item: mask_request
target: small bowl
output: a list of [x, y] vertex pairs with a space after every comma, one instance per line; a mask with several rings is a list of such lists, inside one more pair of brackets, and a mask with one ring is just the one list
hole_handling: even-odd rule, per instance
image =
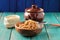
[[[37, 28], [39, 29], [32, 30], [20, 29], [19, 24], [21, 23], [17, 23], [16, 25], [15, 23], [15, 29], [24, 36], [30, 36], [28, 37], [33, 36], [34, 36], [41, 32], [42, 30], [42, 28]], [[23, 23], [24, 23], [24, 22], [23, 21]], [[42, 25], [43, 25], [43, 24], [42, 23]]]

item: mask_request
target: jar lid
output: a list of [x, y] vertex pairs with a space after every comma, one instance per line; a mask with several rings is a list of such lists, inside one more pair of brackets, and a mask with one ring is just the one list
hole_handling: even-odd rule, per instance
[[32, 5], [32, 7], [31, 8], [27, 8], [26, 7], [25, 12], [34, 13], [39, 12], [43, 12], [43, 9], [42, 8], [38, 8], [36, 5]]

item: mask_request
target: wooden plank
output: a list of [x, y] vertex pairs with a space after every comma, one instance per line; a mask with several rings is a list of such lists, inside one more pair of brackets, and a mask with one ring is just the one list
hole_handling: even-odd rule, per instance
[[44, 21], [45, 21], [49, 24], [58, 24], [58, 22], [55, 16], [54, 17], [54, 13], [45, 13]]
[[11, 36], [11, 40], [30, 40], [30, 36], [29, 38], [27, 37], [25, 37], [20, 34], [14, 29], [13, 30]]
[[57, 13], [54, 14], [60, 25], [60, 13], [55, 12]]
[[60, 40], [60, 28], [56, 26], [51, 26], [50, 24], [46, 24], [46, 30], [48, 34], [49, 40]]
[[1, 22], [2, 12], [0, 12], [0, 24]]
[[[60, 34], [60, 28], [56, 26], [52, 26], [49, 24], [45, 24], [45, 28], [48, 34], [49, 40], [60, 40], [60, 36], [59, 38]], [[56, 18], [54, 14], [52, 13], [50, 13], [54, 15], [47, 14], [51, 17], [49, 18], [50, 22], [52, 22], [51, 25], [52, 23], [55, 24], [59, 24], [59, 23]]]
[[4, 17], [11, 14], [12, 13], [3, 13], [0, 21], [0, 40], [10, 40], [11, 31], [13, 31], [11, 29], [7, 29], [5, 26], [3, 20], [4, 22]]
[[33, 39], [31, 40], [48, 40], [48, 36], [46, 32], [45, 27], [41, 30], [43, 31], [36, 36], [31, 38]]
[[24, 21], [25, 20], [24, 17], [24, 12], [18, 12], [15, 14], [20, 16], [20, 21]]
[[[30, 36], [29, 38], [25, 37], [24, 37], [20, 34], [14, 29], [13, 30], [11, 36], [11, 40], [30, 40]], [[16, 13], [16, 15], [19, 15], [21, 19], [20, 20], [20, 21], [24, 21], [24, 18], [23, 13]]]
[[0, 19], [1, 21], [2, 12], [0, 12]]

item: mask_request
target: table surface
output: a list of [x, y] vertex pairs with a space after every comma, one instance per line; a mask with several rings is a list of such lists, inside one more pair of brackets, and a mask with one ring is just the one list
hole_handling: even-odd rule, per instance
[[15, 14], [20, 16], [22, 18], [19, 20], [24, 21], [24, 17], [23, 12], [19, 12], [15, 13], [11, 12], [2, 12], [4, 13], [0, 13], [0, 40], [60, 40], [60, 27], [54, 26], [49, 25], [52, 24], [60, 24], [60, 13], [54, 12], [50, 13], [52, 12], [48, 13], [45, 13], [45, 16], [44, 21], [48, 23], [46, 25], [45, 23], [44, 29], [43, 27], [42, 32], [37, 35], [38, 36], [32, 37], [25, 37], [18, 33], [15, 29], [16, 28], [11, 29], [7, 29], [4, 25], [3, 20], [4, 22], [4, 17], [8, 15], [12, 15]]

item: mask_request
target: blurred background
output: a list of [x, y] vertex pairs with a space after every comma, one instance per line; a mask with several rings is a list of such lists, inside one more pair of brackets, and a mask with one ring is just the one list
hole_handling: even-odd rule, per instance
[[24, 12], [25, 8], [27, 8], [31, 7], [32, 4], [35, 4], [39, 7], [43, 8], [45, 12], [60, 12], [60, 0], [0, 0], [0, 12]]

